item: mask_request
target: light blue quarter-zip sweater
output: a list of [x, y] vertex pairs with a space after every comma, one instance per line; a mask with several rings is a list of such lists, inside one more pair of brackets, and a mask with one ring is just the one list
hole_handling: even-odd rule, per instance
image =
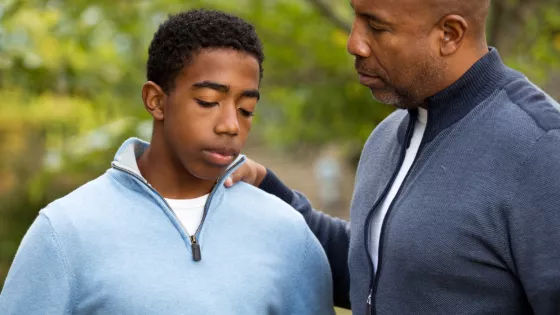
[[[136, 161], [149, 144], [133, 138], [126, 141], [118, 151], [110, 169], [106, 173], [51, 204], [41, 211], [22, 241], [0, 296], [0, 314], [166, 314], [206, 315], [249, 314], [333, 314], [331, 274], [326, 255], [300, 214], [275, 197], [243, 183], [226, 190], [220, 180], [209, 196], [202, 225], [196, 235], [196, 242], [200, 248], [200, 261], [193, 259], [191, 240], [166, 202], [141, 176]], [[228, 174], [245, 160], [240, 156], [230, 169]]]

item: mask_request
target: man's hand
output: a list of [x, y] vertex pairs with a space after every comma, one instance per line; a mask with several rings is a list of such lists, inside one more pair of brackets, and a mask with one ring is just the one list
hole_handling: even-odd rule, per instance
[[231, 187], [238, 182], [242, 181], [252, 185], [258, 187], [266, 175], [267, 171], [264, 166], [248, 158], [247, 158], [246, 162], [228, 177], [224, 183], [225, 187]]

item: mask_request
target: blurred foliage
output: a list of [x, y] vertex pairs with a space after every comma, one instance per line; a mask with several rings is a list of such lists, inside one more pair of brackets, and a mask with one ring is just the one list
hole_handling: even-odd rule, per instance
[[[236, 14], [254, 23], [265, 45], [265, 74], [254, 134], [272, 144], [287, 148], [336, 141], [358, 149], [375, 125], [391, 112], [391, 107], [374, 103], [366, 89], [359, 85], [352, 67], [352, 58], [346, 53], [347, 26], [352, 18], [347, 1], [289, 0], [173, 0], [99, 1], [73, 0], [71, 6], [64, 0], [1, 0], [0, 6], [0, 122], [0, 286], [22, 236], [40, 208], [103, 172], [109, 165], [117, 145], [131, 135], [149, 138], [149, 117], [142, 105], [140, 91], [144, 79], [148, 45], [157, 26], [171, 13], [196, 7], [215, 8]], [[501, 0], [493, 2], [499, 6], [490, 19], [490, 41], [498, 47], [510, 65], [523, 71], [539, 84], [545, 84], [550, 74], [560, 66], [560, 7], [556, 1]]]
[[[494, 0], [489, 23], [489, 37], [490, 43], [498, 47], [508, 65], [523, 72], [534, 82], [539, 85], [545, 85], [551, 74], [560, 68], [560, 0]], [[558, 87], [548, 90], [554, 97], [559, 98], [560, 94]]]

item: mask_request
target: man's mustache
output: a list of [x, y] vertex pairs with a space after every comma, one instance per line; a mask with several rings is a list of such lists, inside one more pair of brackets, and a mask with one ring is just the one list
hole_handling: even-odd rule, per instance
[[354, 67], [357, 72], [364, 75], [374, 77], [379, 77], [380, 79], [384, 79], [383, 78], [379, 73], [379, 72], [372, 68], [367, 66], [362, 58], [356, 57], [354, 63]]

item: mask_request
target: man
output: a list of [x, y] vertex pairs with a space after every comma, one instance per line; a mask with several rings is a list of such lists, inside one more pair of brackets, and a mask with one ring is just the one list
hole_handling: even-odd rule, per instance
[[355, 16], [347, 47], [355, 59], [355, 66], [362, 84], [369, 87], [375, 99], [399, 108], [374, 129], [364, 148], [357, 171], [350, 223], [314, 211], [304, 196], [287, 188], [274, 174], [255, 162], [251, 162], [235, 173], [226, 185], [242, 180], [280, 197], [301, 213], [326, 250], [333, 271], [335, 304], [352, 308], [354, 314], [560, 314], [560, 116], [558, 104], [519, 73], [508, 68], [503, 64], [497, 51], [486, 44], [484, 26], [490, 0], [457, 1], [445, 0], [351, 0]]
[[194, 10], [171, 16], [159, 27], [150, 46], [147, 67], [148, 82], [143, 86], [142, 95], [145, 107], [155, 120], [151, 144], [135, 139], [127, 140], [118, 151], [110, 169], [106, 173], [43, 209], [23, 240], [8, 275], [0, 300], [0, 314], [259, 314], [333, 314], [331, 276], [326, 255], [301, 216], [280, 200], [249, 185], [243, 185], [227, 191], [222, 185], [224, 178], [245, 160], [240, 153], [251, 127], [253, 114], [258, 100], [263, 58], [261, 42], [252, 26], [239, 18], [216, 11]]

